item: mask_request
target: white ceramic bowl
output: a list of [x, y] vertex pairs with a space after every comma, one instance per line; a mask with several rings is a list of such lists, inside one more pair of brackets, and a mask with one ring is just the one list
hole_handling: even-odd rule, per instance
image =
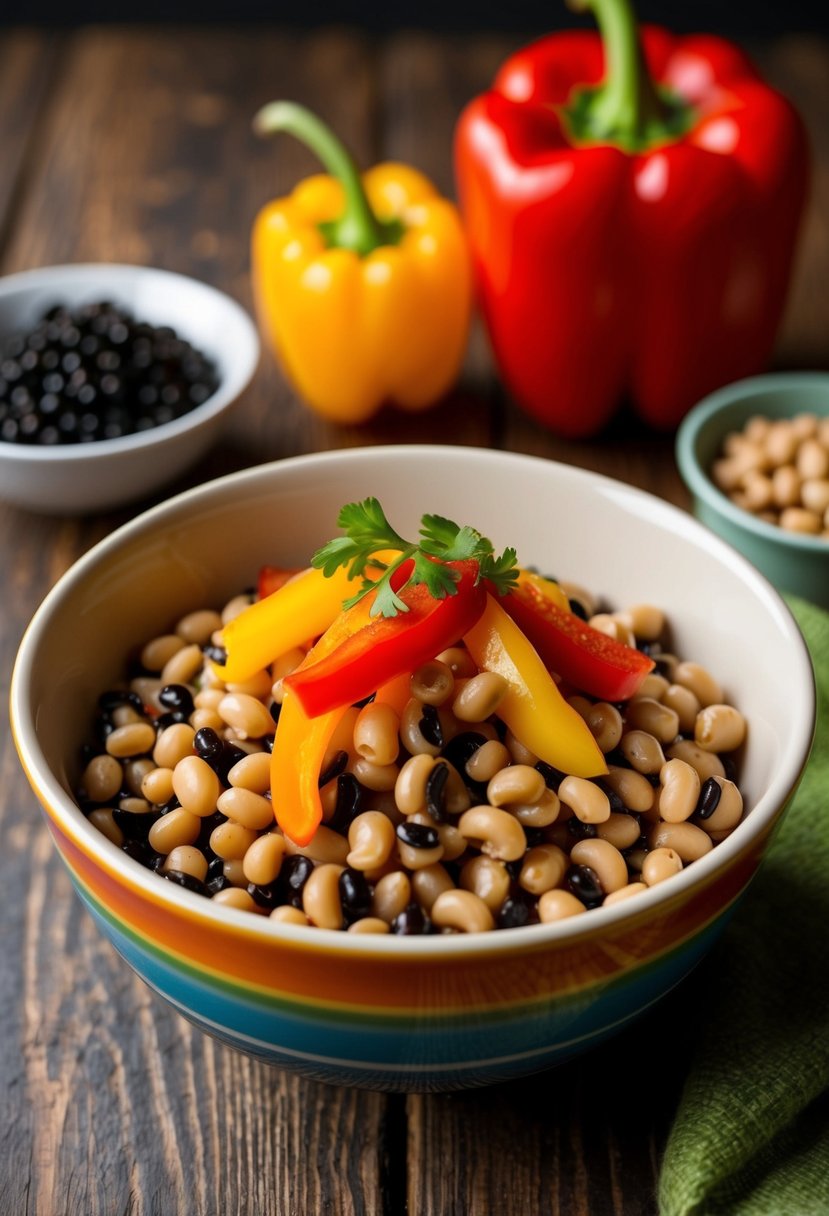
[[[513, 1077], [554, 1063], [621, 1028], [681, 980], [711, 946], [754, 873], [803, 771], [814, 724], [814, 683], [805, 644], [783, 600], [754, 568], [694, 519], [658, 499], [603, 477], [538, 459], [471, 449], [401, 446], [337, 452], [288, 460], [222, 478], [167, 501], [112, 534], [81, 559], [50, 592], [23, 639], [12, 683], [12, 722], [19, 753], [79, 893], [107, 937], [145, 980], [198, 1026], [247, 1052], [328, 1080], [395, 1089], [451, 1088]], [[378, 496], [401, 535], [413, 534], [423, 512], [436, 512], [484, 530], [498, 548], [515, 543], [521, 560], [582, 584], [620, 606], [652, 601], [667, 610], [677, 652], [708, 667], [749, 720], [749, 734], [739, 777], [749, 813], [726, 840], [681, 873], [628, 901], [554, 924], [448, 937], [379, 937], [292, 926], [222, 907], [162, 880], [117, 849], [86, 819], [71, 797], [98, 695], [123, 674], [127, 652], [196, 607], [221, 603], [253, 581], [261, 563], [306, 564], [310, 553], [335, 533], [339, 506], [370, 494]]]
[[220, 291], [193, 279], [159, 269], [102, 263], [45, 267], [0, 278], [0, 336], [27, 330], [55, 303], [73, 307], [106, 299], [130, 310], [137, 320], [170, 327], [216, 362], [221, 385], [211, 397], [184, 416], [154, 429], [118, 438], [82, 444], [45, 447], [0, 441], [0, 499], [31, 510], [60, 514], [74, 514], [108, 509], [149, 495], [197, 461], [218, 437], [231, 409], [251, 379], [259, 358], [259, 340], [254, 324], [241, 306]]

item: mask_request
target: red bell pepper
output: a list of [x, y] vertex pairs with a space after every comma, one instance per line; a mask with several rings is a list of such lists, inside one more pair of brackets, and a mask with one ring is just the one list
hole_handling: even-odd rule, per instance
[[[411, 672], [447, 647], [457, 642], [480, 618], [486, 602], [486, 587], [479, 580], [479, 566], [475, 560], [445, 562], [458, 573], [455, 593], [437, 600], [423, 583], [404, 587], [398, 594], [409, 610], [392, 617], [375, 617], [318, 661], [309, 663], [285, 678], [284, 685], [297, 699], [308, 716], [314, 717], [341, 706], [355, 703], [405, 672]], [[361, 601], [355, 610], [364, 609]]]
[[266, 566], [260, 568], [257, 581], [257, 595], [259, 600], [264, 599], [278, 590], [294, 577], [301, 572], [299, 568], [287, 568]]
[[808, 151], [802, 123], [789, 103], [765, 84], [740, 49], [714, 36], [675, 37], [658, 27], [638, 29], [628, 0], [572, 0], [574, 7], [593, 10], [601, 32], [575, 31], [548, 36], [506, 60], [491, 90], [469, 103], [456, 131], [456, 173], [485, 322], [503, 381], [527, 411], [562, 435], [581, 438], [601, 430], [626, 394], [647, 423], [670, 430], [697, 399], [721, 384], [761, 370], [771, 351], [784, 300], [808, 178]]
[[548, 668], [579, 690], [598, 698], [612, 702], [626, 700], [635, 693], [648, 673], [655, 667], [654, 661], [637, 649], [622, 643], [592, 627], [574, 613], [562, 608], [555, 594], [544, 594], [544, 580], [538, 578], [520, 579], [515, 589], [501, 600], [501, 604], [533, 645]]

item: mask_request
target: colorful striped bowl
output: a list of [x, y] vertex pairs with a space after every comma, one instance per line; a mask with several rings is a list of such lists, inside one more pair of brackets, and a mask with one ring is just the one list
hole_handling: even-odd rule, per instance
[[[792, 617], [772, 587], [735, 552], [684, 513], [643, 493], [595, 475], [536, 459], [487, 451], [401, 446], [314, 455], [254, 469], [200, 487], [151, 510], [104, 540], [69, 571], [46, 598], [23, 639], [13, 677], [11, 717], [19, 754], [78, 893], [109, 940], [147, 983], [197, 1026], [245, 1052], [328, 1081], [395, 1090], [448, 1089], [494, 1082], [545, 1068], [619, 1030], [673, 987], [709, 949], [748, 883], [802, 773], [814, 725], [814, 688], [808, 655]], [[728, 839], [676, 877], [631, 901], [565, 922], [485, 934], [423, 938], [365, 937], [286, 925], [227, 909], [161, 880], [126, 856], [89, 824], [72, 799], [81, 745], [88, 734], [98, 694], [120, 677], [128, 650], [196, 606], [222, 602], [253, 581], [262, 563], [300, 565], [333, 531], [341, 503], [375, 494], [404, 534], [428, 510], [476, 525], [500, 547], [514, 542], [522, 560], [590, 588], [617, 605], [658, 602], [671, 618], [676, 651], [712, 670], [751, 723], [740, 780], [751, 813]]]

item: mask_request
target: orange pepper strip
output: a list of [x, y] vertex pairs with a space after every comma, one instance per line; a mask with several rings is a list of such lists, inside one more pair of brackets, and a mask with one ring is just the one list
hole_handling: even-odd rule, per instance
[[475, 626], [464, 635], [464, 642], [479, 668], [500, 674], [508, 683], [508, 690], [497, 710], [498, 715], [518, 739], [542, 760], [565, 773], [582, 777], [598, 776], [608, 771], [604, 757], [586, 723], [564, 699], [535, 649], [512, 619], [489, 594], [483, 614]]

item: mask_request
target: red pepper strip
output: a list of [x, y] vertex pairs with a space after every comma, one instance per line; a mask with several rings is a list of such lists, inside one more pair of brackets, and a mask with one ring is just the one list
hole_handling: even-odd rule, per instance
[[276, 591], [301, 572], [300, 568], [288, 569], [271, 566], [262, 566], [259, 572], [257, 583], [258, 600], [265, 599]]
[[378, 617], [345, 641], [328, 657], [302, 666], [284, 680], [284, 685], [296, 695], [308, 715], [315, 717], [339, 706], [352, 704], [372, 693], [381, 685], [406, 672], [410, 672], [455, 642], [473, 626], [484, 610], [486, 595], [484, 585], [478, 582], [479, 563], [469, 560], [445, 563], [459, 572], [456, 594], [437, 600], [423, 584], [403, 588], [399, 595], [409, 610], [390, 618]]
[[655, 666], [654, 662], [640, 651], [624, 644], [593, 628], [575, 614], [561, 608], [555, 597], [543, 594], [543, 580], [535, 578], [529, 580], [520, 580], [516, 589], [499, 602], [531, 642], [549, 669], [580, 690], [598, 698], [612, 702], [626, 700], [635, 693], [645, 677]]

